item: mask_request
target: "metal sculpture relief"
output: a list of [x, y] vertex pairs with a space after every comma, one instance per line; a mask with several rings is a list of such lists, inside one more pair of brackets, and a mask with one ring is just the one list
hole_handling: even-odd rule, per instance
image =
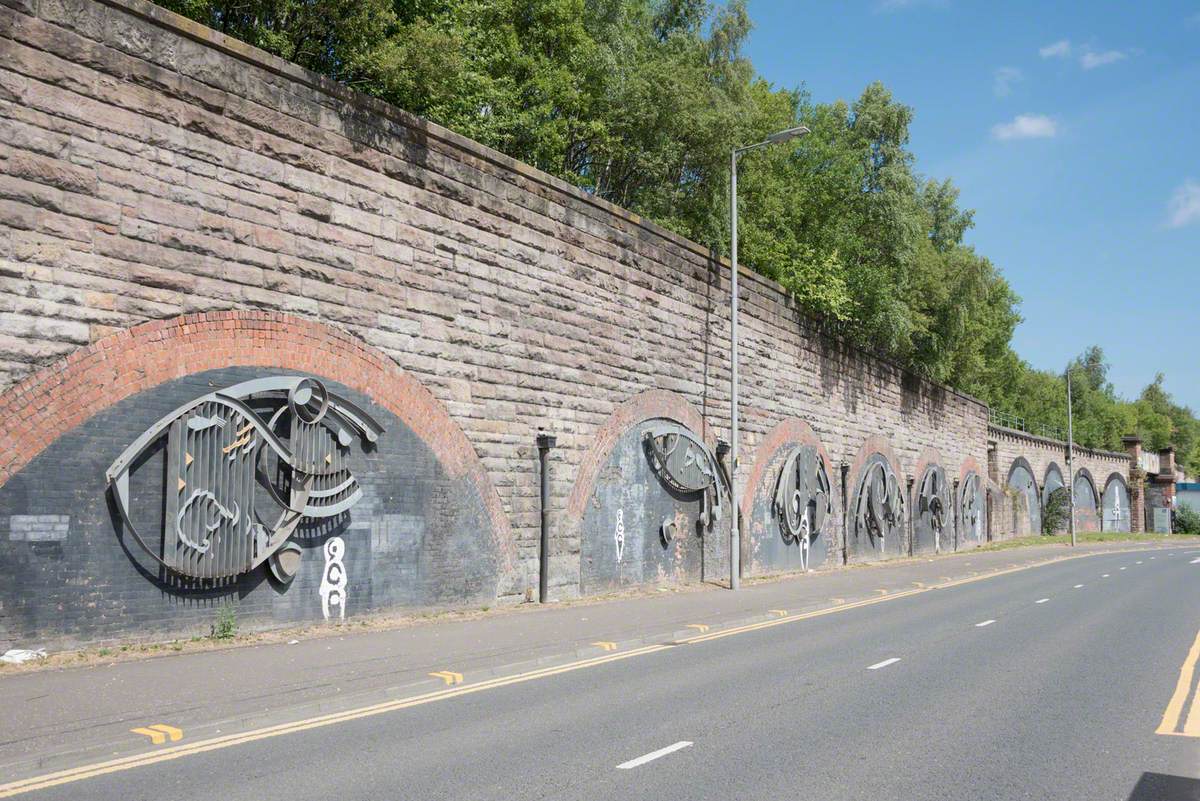
[[886, 541], [889, 534], [900, 528], [903, 520], [903, 497], [898, 480], [889, 463], [881, 458], [869, 462], [860, 482], [855, 513], [855, 529], [859, 536], [866, 534], [873, 545], [878, 544], [878, 549], [882, 552], [886, 550]]
[[[643, 437], [650, 462], [660, 480], [670, 488], [682, 494], [701, 494], [702, 503], [701, 520], [709, 529], [722, 517], [722, 503], [728, 491], [714, 455], [707, 445], [682, 426], [667, 423], [654, 426], [644, 433]], [[662, 530], [665, 542], [671, 537], [663, 526]]]
[[944, 531], [947, 511], [952, 508], [948, 496], [943, 470], [935, 465], [927, 469], [922, 479], [918, 494], [918, 511], [927, 521], [934, 535], [935, 550], [940, 552], [942, 532]]
[[961, 493], [960, 512], [964, 534], [975, 540], [980, 540], [982, 532], [982, 516], [981, 512], [982, 498], [979, 475], [971, 470], [964, 479], [961, 485]]
[[801, 568], [808, 570], [810, 544], [820, 535], [825, 519], [832, 512], [830, 482], [825, 465], [816, 448], [809, 446], [798, 446], [792, 450], [786, 459], [777, 480], [772, 507], [773, 512], [779, 517], [782, 537], [785, 543], [798, 545], [801, 550]]
[[[348, 511], [363, 494], [348, 465], [349, 447], [356, 438], [373, 444], [384, 429], [351, 401], [328, 391], [322, 382], [310, 377], [282, 376], [251, 380], [198, 397], [163, 417], [125, 450], [105, 474], [124, 525], [148, 555], [176, 574], [200, 580], [236, 577], [267, 561], [275, 577], [289, 582], [299, 565], [300, 546], [288, 540], [303, 521], [333, 518]], [[165, 512], [161, 550], [151, 547], [134, 525], [130, 511], [130, 469], [164, 437], [166, 461]], [[278, 507], [277, 516], [264, 518], [260, 512], [263, 499]]]

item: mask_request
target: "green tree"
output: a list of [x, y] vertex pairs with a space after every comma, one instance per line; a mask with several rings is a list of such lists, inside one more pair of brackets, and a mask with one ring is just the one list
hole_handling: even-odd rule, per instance
[[[854, 100], [815, 104], [803, 86], [781, 89], [760, 78], [742, 51], [752, 25], [744, 0], [717, 5], [704, 0], [162, 0], [172, 10], [466, 135], [727, 254], [730, 150], [802, 123], [813, 132], [803, 139], [745, 155], [739, 174], [741, 261], [780, 282], [821, 328], [1025, 419], [1029, 426], [1066, 427], [1065, 378], [1029, 367], [1010, 347], [1020, 301], [994, 264], [963, 242], [975, 219], [951, 180], [920, 177], [908, 144], [914, 112], [880, 83], [872, 83]], [[1137, 429], [1151, 448], [1175, 444], [1181, 466], [1200, 470], [1200, 426], [1191, 410], [1174, 403], [1157, 379], [1133, 404], [1115, 396], [1102, 351], [1093, 346], [1071, 365], [1076, 441], [1093, 447], [1120, 448], [1120, 435]]]
[[1200, 472], [1200, 423], [1190, 408], [1176, 404], [1164, 387], [1164, 375], [1159, 372], [1153, 382], [1144, 389], [1134, 406], [1137, 429], [1147, 448], [1157, 450], [1171, 446], [1175, 447], [1177, 464], [1189, 474]]
[[231, 0], [164, 0], [161, 5], [236, 38], [339, 81], [369, 90], [374, 56], [394, 32], [396, 18], [390, 0]]

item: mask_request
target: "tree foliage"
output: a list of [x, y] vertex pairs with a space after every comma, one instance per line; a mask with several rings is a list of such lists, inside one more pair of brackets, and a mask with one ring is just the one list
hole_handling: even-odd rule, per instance
[[1164, 377], [1160, 372], [1135, 401], [1118, 396], [1108, 378], [1109, 365], [1101, 348], [1093, 345], [1071, 362], [1063, 375], [1037, 370], [1023, 363], [1013, 374], [1014, 382], [1010, 389], [996, 388], [990, 393], [991, 404], [1022, 419], [1029, 430], [1036, 432], [1043, 427], [1054, 429], [1064, 436], [1067, 428], [1066, 376], [1070, 376], [1074, 442], [1087, 447], [1121, 451], [1123, 435], [1133, 434], [1142, 437], [1144, 449], [1156, 451], [1171, 446], [1175, 447], [1177, 464], [1190, 475], [1200, 472], [1200, 422], [1190, 408], [1175, 403], [1163, 387]]
[[[715, 5], [705, 0], [160, 0], [170, 9], [460, 132], [722, 252], [728, 252], [729, 151], [784, 128], [806, 124], [809, 137], [745, 154], [739, 169], [740, 259], [781, 283], [825, 329], [1033, 422], [1066, 428], [1063, 377], [1031, 369], [1009, 347], [1020, 301], [993, 263], [963, 243], [975, 215], [959, 205], [959, 192], [950, 180], [920, 176], [908, 144], [914, 110], [897, 101], [881, 83], [872, 83], [852, 102], [814, 103], [804, 88], [777, 88], [759, 77], [742, 50], [752, 26], [744, 0]], [[1191, 411], [1174, 404], [1156, 381], [1132, 404], [1114, 396], [1099, 347], [1082, 355], [1072, 371], [1076, 439], [1087, 446], [1118, 447], [1120, 434], [1142, 430], [1151, 448], [1172, 441], [1193, 469], [1200, 466], [1200, 432]]]

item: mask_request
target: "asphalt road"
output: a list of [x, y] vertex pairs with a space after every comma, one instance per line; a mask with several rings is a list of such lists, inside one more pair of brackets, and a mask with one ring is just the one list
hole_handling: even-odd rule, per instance
[[[591, 666], [441, 698], [436, 701], [97, 775], [24, 795], [40, 799], [430, 799], [842, 799], [1027, 799], [1200, 801], [1200, 738], [1156, 734], [1200, 625], [1200, 550], [1178, 549], [1097, 555], [813, 617], [662, 648]], [[1192, 703], [1194, 686], [1185, 697], [1184, 715]]]

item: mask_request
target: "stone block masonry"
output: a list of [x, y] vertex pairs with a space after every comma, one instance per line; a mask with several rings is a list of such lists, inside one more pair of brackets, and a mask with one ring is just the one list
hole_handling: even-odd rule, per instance
[[[1070, 484], [1076, 487], [1077, 505], [1086, 504], [1089, 491], [1094, 499], [1096, 518], [1077, 512], [1077, 531], [1112, 530], [1125, 526], [1122, 530], [1129, 531], [1133, 524], [1130, 512], [1132, 501], [1129, 484], [1133, 462], [1129, 454], [1096, 450], [1077, 446], [1073, 449], [1074, 479]], [[1001, 487], [1008, 486], [1016, 468], [1027, 466], [1032, 474], [1036, 496], [1044, 507], [1046, 484], [1057, 475], [1057, 486], [1067, 487], [1067, 443], [999, 426], [989, 426], [989, 464], [993, 471], [992, 480]], [[1125, 510], [1124, 518], [1131, 518], [1122, 523], [1102, 514], [1107, 489], [1117, 492], [1112, 482], [1119, 482], [1123, 487], [1123, 494], [1116, 507]], [[1040, 515], [1028, 533], [1040, 534]], [[1008, 531], [996, 532], [998, 537], [1008, 536], [1015, 532]], [[1109, 493], [1110, 513], [1115, 495]], [[1013, 524], [1019, 527], [1022, 523], [1014, 519]]]
[[[615, 544], [616, 521], [651, 519], [622, 509], [631, 503], [668, 504], [641, 469], [632, 433], [647, 420], [666, 419], [686, 426], [713, 450], [728, 437], [729, 265], [695, 243], [465, 138], [139, 0], [6, 0], [0, 4], [0, 486], [5, 544], [25, 551], [0, 551], [0, 577], [40, 575], [24, 592], [68, 580], [85, 590], [60, 602], [108, 609], [104, 637], [121, 634], [120, 605], [141, 596], [142, 576], [90, 495], [105, 489], [91, 473], [73, 494], [26, 476], [62, 437], [89, 431], [85, 446], [114, 454], [129, 444], [89, 426], [120, 402], [148, 416], [172, 381], [224, 368], [256, 368], [258, 374], [304, 373], [352, 387], [405, 422], [451, 476], [466, 476], [492, 540], [496, 599], [516, 601], [537, 584], [539, 513], [536, 432], [553, 433], [551, 593], [561, 598], [582, 592], [581, 555], [596, 536]], [[761, 524], [755, 536], [774, 536], [759, 484], [776, 480], [754, 460], [779, 460], [801, 430], [826, 458], [834, 506], [821, 533], [827, 567], [845, 559], [847, 505], [872, 442], [892, 459], [904, 492], [933, 452], [950, 479], [989, 460], [985, 405], [822, 335], [777, 284], [743, 269], [740, 280], [743, 433], [737, 471], [740, 505]], [[427, 525], [430, 560], [378, 579], [379, 604], [463, 604], [486, 596], [476, 587], [464, 596], [454, 560], [486, 557], [447, 549], [452, 534]], [[386, 520], [418, 521], [376, 481], [378, 517], [353, 521], [364, 548], [403, 549], [404, 537], [384, 537]], [[690, 578], [694, 555], [705, 578], [721, 574], [728, 517], [705, 528], [698, 547], [674, 540]], [[171, 632], [181, 604], [147, 602], [127, 618], [129, 631]], [[48, 618], [35, 597], [3, 605], [0, 630], [35, 631]], [[692, 498], [676, 499], [683, 530], [712, 510]], [[106, 565], [102, 583], [68, 552], [87, 547]], [[444, 520], [455, 497], [434, 489], [429, 520]], [[420, 597], [395, 590], [409, 574], [423, 576]], [[610, 575], [656, 578], [617, 564]], [[603, 520], [604, 531], [591, 531], [584, 520]], [[796, 562], [780, 550], [775, 565]]]

